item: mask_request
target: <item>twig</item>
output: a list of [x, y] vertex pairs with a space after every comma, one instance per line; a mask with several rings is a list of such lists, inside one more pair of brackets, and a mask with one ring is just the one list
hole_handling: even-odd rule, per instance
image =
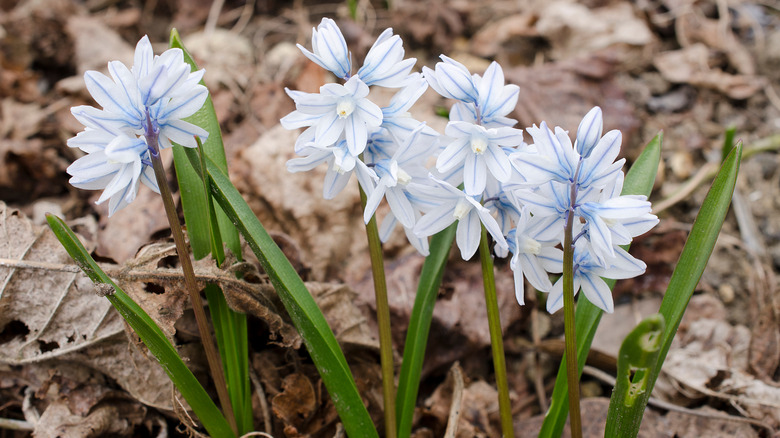
[[456, 362], [450, 370], [451, 375], [453, 379], [453, 386], [452, 399], [447, 426], [445, 433], [444, 438], [454, 438], [456, 435], [461, 414], [461, 408], [464, 386], [464, 382], [462, 372], [458, 363]]
[[[544, 387], [542, 367], [539, 358], [539, 351], [538, 348], [531, 354], [532, 365], [535, 369], [534, 376], [534, 384], [536, 395], [539, 401], [541, 412], [546, 412], [549, 408], [547, 401], [546, 391]], [[531, 323], [532, 341], [534, 346], [538, 347], [541, 341], [539, 331], [538, 309], [535, 307], [531, 307]]]
[[80, 268], [75, 265], [56, 264], [52, 263], [27, 260], [20, 260], [4, 258], [0, 258], [0, 267], [5, 267], [15, 269], [36, 269], [50, 271], [77, 273], [81, 272]]
[[23, 420], [19, 420], [4, 418], [0, 418], [0, 428], [4, 429], [24, 431], [34, 431], [34, 426], [30, 423]]
[[204, 28], [204, 34], [209, 35], [213, 32], [216, 27], [218, 19], [224, 5], [224, 0], [214, 0], [209, 10], [209, 13]]
[[34, 428], [40, 419], [40, 415], [35, 407], [32, 403], [32, 398], [35, 392], [30, 386], [25, 389], [25, 395], [22, 404], [22, 412], [25, 418], [26, 422], [30, 423]]
[[709, 162], [700, 168], [698, 172], [689, 179], [674, 193], [667, 198], [653, 205], [653, 214], [658, 214], [690, 196], [696, 189], [706, 181], [714, 178], [718, 171], [719, 167], [719, 163]]
[[241, 11], [240, 15], [237, 21], [233, 27], [232, 26], [231, 32], [238, 34], [245, 29], [253, 14], [255, 4], [255, 0], [248, 0], [245, 4]]
[[[674, 193], [665, 199], [654, 204], [653, 213], [658, 214], [690, 196], [700, 185], [716, 176], [720, 167], [720, 163], [710, 162], [701, 167], [699, 171], [689, 179]], [[746, 147], [743, 151], [743, 161], [757, 153], [773, 151], [780, 149], [780, 135], [775, 135], [763, 138], [753, 143], [750, 147]]]
[[265, 432], [269, 434], [272, 433], [272, 424], [266, 396], [259, 378], [254, 368], [250, 367], [250, 378], [257, 394], [263, 418]]
[[762, 257], [766, 255], [766, 248], [762, 239], [749, 205], [745, 200], [738, 188], [735, 188], [732, 198], [732, 210], [734, 211], [738, 226], [745, 246], [749, 252]]

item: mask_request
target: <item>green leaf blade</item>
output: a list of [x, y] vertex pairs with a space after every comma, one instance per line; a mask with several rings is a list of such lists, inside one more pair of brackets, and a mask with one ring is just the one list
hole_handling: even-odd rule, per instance
[[[175, 168], [178, 180], [187, 230], [194, 257], [199, 260], [211, 253], [212, 241], [208, 215], [202, 214], [209, 209], [207, 195], [202, 182], [186, 155], [184, 148], [173, 147]], [[208, 157], [216, 163], [224, 173], [227, 173], [227, 161], [220, 127], [210, 93], [202, 108], [186, 120], [202, 128], [209, 132], [209, 137], [203, 144], [203, 149]], [[241, 258], [241, 246], [237, 231], [228, 218], [218, 207], [216, 215], [220, 235], [222, 240], [237, 257]], [[184, 46], [177, 31], [174, 28], [171, 32], [170, 47], [181, 49], [184, 55], [184, 59], [191, 67], [192, 71], [196, 71], [198, 67], [194, 60]]]
[[269, 277], [294, 324], [300, 333], [309, 352], [331, 397], [349, 436], [354, 437], [379, 437], [376, 429], [363, 403], [345, 358], [335, 337], [318, 306], [293, 267], [273, 240], [227, 177], [213, 161], [207, 159], [207, 169], [211, 182], [212, 195], [229, 217], [236, 225], [250, 247], [256, 255], [266, 273]]
[[700, 209], [671, 278], [659, 311], [667, 323], [657, 366], [652, 377], [653, 384], [664, 361], [691, 297], [703, 273], [716, 242], [730, 205], [740, 166], [743, 146], [738, 142], [724, 162], [707, 195]]
[[192, 373], [186, 366], [174, 348], [156, 324], [143, 309], [139, 306], [108, 277], [92, 258], [73, 232], [60, 218], [48, 214], [47, 221], [55, 235], [79, 266], [96, 285], [107, 285], [114, 289], [115, 293], [105, 296], [130, 326], [135, 331], [169, 376], [211, 436], [234, 437], [233, 432], [225, 418]]
[[616, 384], [610, 402], [605, 432], [605, 436], [620, 436], [624, 437], [637, 436], [646, 405], [641, 403], [643, 396], [649, 392], [649, 381], [650, 371], [656, 364], [660, 350], [662, 337], [665, 326], [664, 318], [659, 313], [648, 317], [638, 324], [624, 340], [619, 351]]
[[410, 436], [421, 376], [423, 361], [435, 303], [444, 272], [444, 268], [456, 233], [457, 224], [453, 224], [434, 236], [430, 243], [430, 252], [423, 265], [413, 308], [410, 318], [399, 377], [399, 381], [396, 399], [398, 434], [399, 438], [406, 438]]
[[662, 330], [658, 351], [653, 360], [647, 358], [647, 378], [643, 383], [646, 390], [636, 397], [635, 405], [627, 409], [623, 409], [618, 418], [608, 419], [608, 424], [621, 423], [620, 436], [636, 437], [638, 433], [644, 411], [664, 361], [691, 297], [703, 273], [716, 242], [730, 205], [741, 162], [742, 144], [738, 143], [731, 151], [723, 163], [700, 209], [671, 278], [662, 302], [659, 312], [666, 323]]

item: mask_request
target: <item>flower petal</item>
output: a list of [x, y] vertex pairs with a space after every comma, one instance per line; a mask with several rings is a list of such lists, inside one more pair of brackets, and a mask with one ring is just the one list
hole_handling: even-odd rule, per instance
[[459, 220], [456, 232], [456, 241], [461, 253], [463, 260], [469, 260], [474, 254], [478, 248], [481, 236], [481, 225], [479, 216], [476, 211], [471, 210], [463, 219]]
[[483, 156], [472, 153], [467, 153], [465, 158], [464, 171], [464, 188], [466, 193], [470, 196], [480, 196], [484, 190], [486, 185], [487, 174], [486, 165]]
[[601, 278], [596, 275], [587, 273], [580, 276], [581, 280], [581, 289], [589, 301], [601, 309], [608, 313], [614, 313], [614, 303], [611, 290]]
[[577, 137], [575, 143], [575, 147], [580, 156], [587, 158], [593, 149], [599, 141], [602, 135], [603, 124], [602, 119], [602, 111], [597, 105], [587, 113], [580, 123], [577, 132]]

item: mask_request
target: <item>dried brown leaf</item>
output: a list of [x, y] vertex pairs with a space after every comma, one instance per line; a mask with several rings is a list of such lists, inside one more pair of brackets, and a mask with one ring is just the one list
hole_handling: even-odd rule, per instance
[[548, 39], [552, 47], [551, 55], [555, 59], [575, 58], [618, 44], [639, 47], [646, 45], [653, 41], [653, 36], [643, 19], [636, 16], [631, 4], [624, 2], [617, 2], [603, 7], [591, 9], [578, 2], [558, 2], [541, 3], [544, 7], [538, 12], [539, 17], [535, 25], [536, 31], [542, 36]]
[[[482, 361], [474, 353], [485, 349], [491, 344], [486, 314], [481, 268], [478, 263], [463, 262], [459, 257], [448, 263], [434, 310], [422, 375], [460, 359], [466, 370], [469, 360]], [[386, 268], [388, 297], [392, 321], [395, 327], [407, 326], [412, 309], [423, 258], [415, 254], [400, 259]], [[504, 329], [518, 322], [522, 317], [523, 308], [517, 305], [512, 274], [507, 265], [496, 266], [495, 276], [501, 324]], [[357, 286], [361, 302], [368, 307], [373, 307], [375, 299], [369, 275]], [[405, 334], [399, 331], [394, 340], [401, 351]]]
[[698, 8], [690, 8], [688, 12], [678, 17], [675, 22], [677, 39], [684, 48], [694, 43], [702, 43], [709, 47], [723, 52], [728, 59], [729, 65], [741, 74], [752, 76], [756, 74], [756, 63], [748, 49], [739, 42], [727, 23], [720, 20], [729, 18], [725, 17], [718, 19], [707, 19]]
[[87, 438], [105, 436], [130, 436], [134, 435], [135, 426], [141, 424], [145, 415], [145, 411], [143, 407], [137, 404], [129, 403], [111, 403], [102, 404], [84, 416], [72, 412], [68, 405], [67, 400], [63, 399], [49, 404], [36, 425], [33, 435], [37, 438], [57, 438], [66, 436], [72, 438]]
[[[535, 18], [534, 14], [528, 12], [518, 13], [488, 23], [475, 34], [471, 41], [471, 46], [474, 54], [487, 58], [493, 58], [499, 55], [505, 55], [509, 46], [515, 47], [516, 54], [530, 60], [535, 51], [535, 47], [531, 44], [532, 38], [539, 36], [533, 25]], [[529, 42], [523, 46], [517, 42], [524, 39]]]
[[713, 68], [709, 66], [710, 49], [702, 43], [696, 43], [686, 48], [659, 53], [652, 62], [665, 79], [673, 83], [687, 83], [692, 85], [716, 90], [734, 99], [745, 99], [751, 96], [763, 88], [765, 82], [764, 78], [742, 74], [729, 74], [717, 68]]
[[[87, 15], [72, 15], [67, 18], [66, 31], [73, 42], [74, 58], [76, 69], [79, 76], [90, 70], [106, 71], [108, 62], [115, 60], [122, 62], [126, 65], [132, 65], [133, 55], [133, 47], [129, 44], [118, 34], [116, 29], [110, 27], [100, 18]], [[96, 45], [96, 41], [101, 42]]]
[[746, 372], [748, 359], [747, 353], [750, 341], [750, 330], [742, 325], [733, 326], [723, 320], [699, 319], [687, 322], [687, 330], [680, 339], [680, 346], [670, 350], [664, 365], [664, 372], [688, 398], [714, 397], [726, 401], [748, 417], [768, 423], [772, 427], [780, 427], [780, 388], [767, 384]]
[[[35, 226], [19, 212], [0, 203], [0, 253], [6, 261], [0, 271], [0, 363], [15, 365], [46, 363], [55, 368], [58, 361], [76, 362], [108, 375], [142, 403], [170, 410], [170, 381], [155, 360], [144, 355], [126, 341], [124, 322], [107, 301], [96, 296], [94, 284], [79, 271], [55, 237], [46, 227]], [[87, 248], [94, 247], [94, 243], [86, 241]]]
[[[519, 126], [529, 126], [545, 121], [552, 126], [577, 126], [584, 115], [594, 106], [601, 106], [604, 112], [605, 130], [618, 129], [623, 133], [624, 141], [630, 143], [641, 124], [636, 109], [626, 96], [626, 92], [616, 78], [619, 55], [614, 51], [608, 49], [592, 56], [558, 62], [547, 63], [534, 67], [525, 67], [504, 69], [507, 83], [522, 84], [524, 98], [518, 101], [518, 106], [512, 114], [514, 118], [519, 119]], [[624, 154], [630, 155], [629, 151], [624, 147]]]
[[317, 397], [313, 386], [310, 380], [304, 375], [300, 373], [294, 373], [285, 377], [282, 383], [283, 391], [273, 398], [271, 403], [274, 414], [284, 422], [285, 426], [292, 426], [300, 430], [315, 411], [317, 407]]

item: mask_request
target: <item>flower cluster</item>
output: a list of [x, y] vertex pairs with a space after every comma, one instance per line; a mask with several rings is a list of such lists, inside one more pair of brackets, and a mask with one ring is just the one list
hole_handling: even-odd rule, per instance
[[72, 108], [72, 113], [86, 129], [67, 141], [69, 147], [77, 147], [87, 154], [74, 162], [66, 171], [72, 176], [70, 183], [75, 187], [92, 190], [104, 190], [97, 203], [109, 200], [109, 216], [133, 201], [138, 191], [140, 181], [159, 193], [151, 162], [151, 155], [175, 143], [188, 147], [197, 147], [195, 136], [205, 140], [208, 134], [204, 129], [182, 120], [200, 110], [207, 97], [207, 89], [199, 83], [205, 71], [192, 72], [180, 49], [170, 49], [155, 57], [149, 39], [145, 36], [137, 43], [133, 67], [129, 69], [119, 61], [113, 61], [108, 64], [109, 77], [96, 71], [85, 72], [86, 88], [103, 110], [84, 105]]
[[[352, 75], [351, 55], [336, 22], [326, 17], [313, 32], [312, 52], [298, 45], [307, 57], [342, 80], [344, 84], [325, 84], [317, 94], [287, 90], [297, 109], [280, 121], [287, 129], [306, 128], [297, 139], [294, 150], [302, 157], [288, 161], [289, 171], [304, 171], [326, 162], [328, 167], [323, 196], [330, 199], [343, 189], [354, 172], [368, 199], [363, 218], [368, 222], [384, 198], [390, 210], [380, 226], [380, 237], [385, 241], [397, 223], [403, 227], [411, 244], [423, 254], [428, 254], [427, 238], [457, 221], [456, 241], [464, 260], [473, 256], [478, 247], [483, 226], [493, 238], [496, 256], [511, 256], [517, 299], [523, 305], [525, 279], [537, 290], [550, 293], [546, 306], [551, 313], [562, 307], [562, 282], [552, 284], [548, 274], [561, 273], [566, 228], [573, 234], [574, 284], [593, 303], [607, 312], [613, 312], [612, 294], [602, 278], [631, 278], [644, 272], [646, 265], [620, 248], [658, 223], [645, 196], [621, 196], [624, 160], [617, 160], [622, 139], [619, 131], [603, 132], [601, 109], [593, 108], [580, 123], [574, 144], [562, 128], [550, 129], [545, 122], [526, 129], [534, 143], [525, 144], [522, 131], [513, 127], [517, 122], [507, 116], [515, 109], [520, 89], [515, 85], [506, 85], [502, 67], [493, 61], [482, 76], [470, 73], [465, 66], [446, 56], [432, 69], [423, 66], [422, 74], [410, 72], [416, 60], [405, 59], [401, 39], [387, 28], [368, 52], [363, 66]], [[440, 135], [407, 113], [428, 86], [444, 97], [455, 100], [444, 135]], [[400, 89], [387, 107], [379, 107], [368, 98], [372, 85]]]

